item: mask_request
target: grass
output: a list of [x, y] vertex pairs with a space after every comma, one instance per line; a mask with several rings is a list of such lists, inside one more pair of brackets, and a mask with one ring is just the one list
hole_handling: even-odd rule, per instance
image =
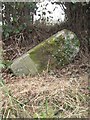
[[[31, 117], [28, 112], [27, 110], [26, 112], [25, 105], [21, 102], [19, 101], [15, 98], [14, 98], [8, 89], [3, 81], [4, 80], [0, 81], [0, 84], [3, 90], [3, 94], [4, 93], [7, 98], [8, 96], [8, 104], [4, 103], [6, 104], [2, 107], [1, 111], [2, 115], [1, 113], [1, 118], [5, 118], [3, 119], [8, 118], [13, 118], [20, 117], [18, 118], [22, 117], [27, 117], [25, 116]], [[22, 115], [23, 113], [23, 116]]]
[[[57, 86], [57, 91], [55, 90], [54, 89], [52, 94], [51, 91], [49, 93], [41, 94], [40, 90], [39, 92], [38, 90], [38, 96], [37, 94], [34, 98], [31, 94], [33, 103], [29, 104], [28, 97], [26, 97], [26, 103], [24, 100], [24, 102], [18, 98], [14, 96], [13, 92], [8, 88], [7, 84], [4, 83], [2, 79], [0, 82], [0, 88], [2, 92], [2, 95], [4, 95], [4, 99], [2, 103], [3, 103], [0, 111], [1, 113], [1, 117], [2, 119], [11, 118], [58, 118], [56, 117], [63, 118], [87, 118], [88, 116], [88, 104], [89, 96], [85, 93], [84, 95], [81, 90], [82, 90], [81, 81], [76, 82], [78, 81], [77, 80], [73, 78], [69, 80], [69, 86], [66, 86], [66, 89], [59, 89]], [[46, 80], [41, 76], [40, 76], [36, 79], [44, 79], [44, 81], [37, 81], [39, 82], [43, 82]], [[47, 75], [46, 79], [49, 79], [50, 76]], [[23, 97], [21, 98], [24, 99], [24, 97], [20, 94], [18, 95]], [[46, 85], [48, 85], [48, 82], [46, 82]], [[37, 84], [39, 84], [38, 88], [40, 85], [40, 83]], [[57, 80], [56, 78], [53, 79]], [[37, 103], [38, 101], [38, 104], [35, 104]], [[32, 79], [34, 79], [33, 77]], [[26, 81], [28, 82], [30, 81]], [[29, 84], [31, 83], [27, 83]], [[42, 98], [42, 100], [40, 99]], [[84, 93], [84, 90], [83, 91]], [[41, 100], [41, 103], [40, 101]], [[35, 102], [36, 100], [36, 103]]]

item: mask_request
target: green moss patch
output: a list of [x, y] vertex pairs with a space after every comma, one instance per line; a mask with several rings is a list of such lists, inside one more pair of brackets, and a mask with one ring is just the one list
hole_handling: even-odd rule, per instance
[[[31, 74], [34, 73], [32, 74], [39, 72], [39, 73], [44, 70], [46, 70], [48, 64], [50, 69], [57, 67], [59, 67], [69, 63], [72, 60], [79, 50], [79, 43], [77, 38], [75, 34], [67, 30], [63, 30], [61, 31], [56, 34], [52, 36], [35, 47], [27, 52], [26, 54], [26, 58], [28, 55], [28, 59], [21, 57], [17, 61], [15, 65], [15, 67], [18, 63], [20, 65], [17, 65], [23, 69], [28, 65], [25, 63], [29, 62], [28, 63], [29, 68], [28, 66], [29, 71], [26, 73], [29, 74], [31, 72]], [[25, 65], [22, 68], [22, 64]], [[30, 64], [29, 60], [32, 61]], [[32, 72], [29, 70], [31, 70], [34, 72]], [[22, 62], [21, 64], [21, 60]], [[23, 70], [22, 72], [24, 72]], [[26, 74], [25, 72], [24, 74]], [[17, 67], [16, 68], [17, 70]], [[35, 68], [32, 68], [33, 67]], [[35, 73], [34, 71], [35, 70]]]

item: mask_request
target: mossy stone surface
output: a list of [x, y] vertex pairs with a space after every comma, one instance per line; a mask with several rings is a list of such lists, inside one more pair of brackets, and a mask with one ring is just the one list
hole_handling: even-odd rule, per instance
[[30, 50], [25, 54], [19, 58], [15, 60], [11, 66], [11, 68], [13, 71], [15, 75], [21, 75], [26, 74], [24, 75], [33, 74], [31, 75], [36, 74], [42, 72], [42, 71], [47, 69], [47, 65], [48, 66], [50, 70], [51, 69], [55, 67], [59, 67], [69, 63], [76, 54], [78, 52], [79, 44], [77, 40], [77, 38], [74, 33], [73, 33], [70, 31], [66, 30], [62, 30], [41, 43], [32, 49]]

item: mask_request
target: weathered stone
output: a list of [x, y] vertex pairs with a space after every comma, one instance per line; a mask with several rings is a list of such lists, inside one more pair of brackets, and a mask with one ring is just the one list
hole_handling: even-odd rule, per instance
[[15, 75], [24, 75], [22, 74], [26, 75], [31, 74], [33, 75], [39, 73], [44, 70], [46, 70], [47, 66], [50, 69], [64, 65], [70, 62], [74, 56], [75, 56], [79, 49], [79, 43], [75, 34], [67, 30], [63, 30], [59, 32], [49, 38], [32, 49], [30, 50], [25, 54], [19, 58], [16, 59], [11, 66], [11, 68]]
[[11, 68], [13, 71], [15, 75], [25, 75], [32, 74], [32, 75], [37, 73], [38, 71], [36, 66], [34, 62], [30, 57], [28, 53], [26, 54], [25, 54], [21, 57], [16, 59], [11, 66]]

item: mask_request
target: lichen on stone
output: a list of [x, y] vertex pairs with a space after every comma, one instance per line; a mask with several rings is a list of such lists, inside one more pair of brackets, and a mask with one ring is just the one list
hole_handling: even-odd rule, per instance
[[[79, 50], [80, 49], [76, 49], [79, 48], [79, 43], [77, 38], [75, 34], [67, 30], [62, 30], [41, 43], [27, 52], [26, 54], [28, 54], [30, 58], [33, 62], [36, 65], [32, 67], [36, 67], [36, 68], [39, 73], [44, 70], [46, 70], [47, 66], [47, 64], [49, 64], [49, 68], [51, 69], [57, 67], [62, 66], [69, 63]], [[25, 63], [26, 62], [22, 63], [25, 64]], [[31, 66], [30, 69], [32, 69]], [[35, 74], [37, 73], [36, 71]]]

